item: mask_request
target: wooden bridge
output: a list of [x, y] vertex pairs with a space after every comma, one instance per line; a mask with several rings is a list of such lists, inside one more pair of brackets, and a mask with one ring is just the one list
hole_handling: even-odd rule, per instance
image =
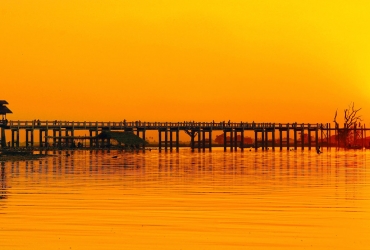
[[[158, 135], [158, 144], [159, 150], [166, 149], [179, 149], [179, 132], [183, 131], [190, 136], [190, 146], [194, 151], [195, 147], [199, 150], [212, 149], [212, 131], [223, 131], [224, 139], [223, 145], [225, 152], [228, 147], [232, 150], [243, 149], [248, 146], [265, 149], [269, 147], [274, 150], [277, 146], [281, 149], [284, 147], [297, 149], [306, 147], [329, 146], [330, 142], [331, 132], [336, 130], [330, 124], [288, 123], [222, 122], [143, 122], [139, 121], [129, 122], [125, 121], [115, 122], [94, 122], [44, 121], [37, 120], [29, 121], [11, 121], [1, 120], [0, 125], [2, 128], [2, 137], [5, 137], [4, 130], [11, 130], [11, 136], [10, 147], [20, 147], [19, 137], [21, 132], [25, 134], [26, 147], [34, 147], [34, 132], [38, 130], [39, 138], [39, 147], [43, 148], [52, 147], [60, 147], [71, 144], [75, 140], [89, 140], [89, 147], [100, 147], [107, 143], [97, 137], [103, 131], [130, 131], [145, 140], [145, 135], [147, 131], [157, 131]], [[245, 145], [244, 138], [247, 131], [254, 134], [254, 141], [253, 145]], [[75, 131], [84, 131], [89, 133], [89, 136], [75, 136]], [[305, 134], [308, 135], [305, 142]], [[362, 133], [366, 133], [366, 128]], [[2, 138], [3, 143], [6, 138]], [[144, 149], [146, 145], [141, 145]], [[277, 132], [279, 140], [277, 141]], [[311, 139], [313, 134], [314, 140]]]

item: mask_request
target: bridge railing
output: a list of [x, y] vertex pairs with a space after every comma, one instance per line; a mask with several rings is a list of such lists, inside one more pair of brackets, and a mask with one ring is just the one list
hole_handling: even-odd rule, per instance
[[[313, 124], [307, 123], [273, 123], [237, 122], [187, 122], [188, 121], [180, 122], [145, 122], [139, 121], [99, 122], [100, 121], [91, 122], [57, 121], [59, 120], [51, 121], [42, 121], [38, 120], [26, 121], [21, 121], [8, 121], [7, 124], [11, 128], [44, 128], [48, 129], [59, 128], [94, 129], [103, 128], [105, 127], [110, 129], [141, 128], [154, 129], [170, 127], [178, 127], [188, 129], [196, 127], [199, 128], [211, 128], [218, 129], [237, 128], [252, 129], [275, 128], [279, 128], [298, 129], [302, 128], [307, 129], [326, 129], [330, 127], [330, 123], [322, 124], [317, 123]], [[4, 122], [0, 120], [0, 125]]]

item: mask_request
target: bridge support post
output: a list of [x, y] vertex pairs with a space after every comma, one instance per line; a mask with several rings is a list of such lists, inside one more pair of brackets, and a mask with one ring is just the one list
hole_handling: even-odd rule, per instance
[[190, 133], [191, 135], [191, 148], [192, 152], [194, 152], [195, 144], [195, 140], [194, 142], [195, 137], [194, 139], [195, 135], [195, 130], [192, 129]]
[[169, 132], [170, 136], [170, 150], [172, 153], [173, 147], [173, 132], [170, 128]]
[[328, 129], [328, 135], [329, 135], [327, 139], [328, 139], [328, 146], [329, 148], [329, 144], [332, 142], [330, 141], [331, 135], [331, 125], [329, 122], [328, 126], [329, 124]]
[[34, 131], [32, 128], [31, 133], [31, 147], [34, 147]]
[[224, 131], [224, 152], [228, 151], [227, 150], [227, 134], [226, 136], [227, 131], [226, 130], [222, 130]]
[[46, 129], [45, 132], [45, 138], [44, 136], [45, 145], [46, 149], [49, 145], [48, 144], [48, 129]]
[[287, 150], [289, 150], [290, 146], [290, 141], [289, 134], [290, 130], [289, 132], [289, 125], [290, 127], [289, 122], [286, 126], [287, 130], [286, 128], [287, 134], [287, 143], [286, 147], [287, 145]]
[[159, 130], [158, 131], [158, 149], [160, 153], [161, 151], [161, 145], [162, 147], [161, 143], [162, 145], [161, 136], [161, 132], [163, 131]]
[[98, 136], [99, 132], [97, 127], [95, 130], [95, 139], [96, 137], [95, 142], [95, 147], [98, 148], [99, 148], [99, 140]]
[[55, 129], [53, 129], [53, 146], [55, 149], [57, 142], [57, 137], [56, 139], [57, 130]]
[[165, 151], [167, 151], [168, 147], [168, 135], [167, 126], [164, 131], [165, 135]]
[[310, 124], [308, 124], [308, 145], [310, 151], [311, 149], [311, 131]]
[[279, 145], [280, 143], [279, 147], [280, 145], [280, 150], [282, 150], [282, 140], [283, 142], [282, 137], [282, 131], [281, 124], [279, 124]]
[[255, 145], [254, 144], [256, 151], [258, 147], [258, 131], [256, 130], [254, 130], [255, 135], [255, 139], [254, 143]]
[[272, 133], [272, 150], [275, 150], [275, 124], [273, 124]]
[[212, 150], [212, 128], [210, 128], [209, 135], [209, 146], [208, 144], [209, 148], [210, 153]]
[[[65, 131], [65, 146], [68, 147], [69, 147], [69, 137], [68, 139], [69, 135], [67, 128]], [[98, 138], [95, 138], [95, 146], [97, 146], [98, 142]], [[95, 134], [96, 136], [96, 133]]]
[[14, 130], [11, 130], [11, 146], [13, 149], [15, 145], [15, 141], [13, 140], [15, 140], [14, 135]]
[[230, 151], [233, 152], [233, 146], [234, 148], [233, 142], [234, 140], [233, 131], [231, 128], [230, 133]]
[[42, 148], [43, 147], [42, 140], [42, 131], [43, 130], [39, 129], [39, 148]]
[[28, 148], [29, 144], [29, 138], [28, 134], [29, 130], [27, 128], [25, 132], [27, 133], [25, 135], [26, 139], [25, 137], [26, 148]]
[[243, 153], [244, 149], [244, 130], [242, 127], [241, 132], [241, 139], [240, 144], [241, 150]]
[[176, 132], [176, 150], [178, 153], [179, 149], [179, 129], [177, 129]]
[[199, 127], [198, 132], [198, 143], [197, 144], [198, 148], [198, 152], [200, 152], [201, 146], [201, 131]]
[[[90, 137], [89, 141], [90, 139], [89, 144], [90, 148], [94, 147], [93, 146], [93, 131], [91, 130], [89, 130], [89, 137]], [[59, 130], [59, 137], [58, 146], [61, 147], [61, 130]]]
[[[61, 148], [62, 144], [62, 133], [61, 128], [59, 128], [58, 133], [58, 147]], [[91, 147], [93, 143], [91, 138], [90, 140], [90, 147]], [[90, 129], [90, 136], [92, 139], [92, 133]]]
[[[72, 139], [71, 137], [71, 143], [72, 143], [76, 142], [74, 140], [74, 128], [72, 128], [71, 131], [71, 135]], [[108, 138], [108, 142], [109, 144], [109, 140]]]
[[202, 131], [202, 144], [203, 152], [205, 152], [205, 140], [206, 142], [205, 133], [206, 135], [204, 128]]
[[304, 124], [301, 124], [301, 149], [304, 150], [304, 142], [305, 144], [304, 139]]
[[238, 141], [238, 136], [237, 138], [238, 133], [236, 129], [234, 131], [234, 147], [236, 152], [237, 150], [238, 144], [237, 139]]
[[143, 138], [144, 142], [143, 143], [143, 147], [142, 145], [143, 149], [142, 147], [143, 152], [145, 152], [146, 140], [145, 141], [146, 136], [145, 138], [146, 131], [147, 130], [143, 129], [142, 134], [143, 134]]
[[294, 130], [294, 149], [297, 150], [297, 128], [295, 123], [294, 127], [295, 125]]
[[16, 138], [16, 145], [18, 149], [20, 146], [20, 144], [19, 140], [20, 136], [19, 137], [20, 132], [18, 128]]
[[11, 146], [14, 147], [12, 148], [17, 147], [17, 149], [20, 145], [19, 144], [19, 129], [13, 129], [11, 130], [12, 136]]
[[1, 127], [1, 147], [4, 148], [6, 147], [6, 141], [5, 128], [3, 127]]

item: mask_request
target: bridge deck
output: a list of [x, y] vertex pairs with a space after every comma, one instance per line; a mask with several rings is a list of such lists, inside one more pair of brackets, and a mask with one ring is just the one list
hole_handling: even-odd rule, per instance
[[52, 121], [38, 121], [10, 121], [6, 123], [7, 128], [12, 129], [63, 129], [86, 130], [108, 129], [113, 130], [122, 130], [137, 129], [144, 130], [173, 129], [185, 130], [198, 129], [208, 129], [217, 130], [238, 129], [250, 130], [271, 129], [277, 129], [281, 130], [294, 129], [308, 129], [312, 130], [321, 129], [327, 129], [328, 124], [315, 124], [303, 123], [299, 124], [295, 123], [253, 123], [241, 122], [237, 123], [233, 122], [227, 123], [229, 122], [143, 122], [139, 121], [131, 122], [88, 122]]

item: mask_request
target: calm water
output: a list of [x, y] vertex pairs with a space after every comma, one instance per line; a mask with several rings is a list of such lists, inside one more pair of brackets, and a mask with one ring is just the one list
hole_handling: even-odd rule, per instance
[[216, 150], [211, 153], [192, 153], [188, 150], [182, 150], [178, 153], [159, 153], [155, 151], [141, 153], [75, 151], [68, 158], [65, 152], [57, 153], [56, 157], [27, 162], [3, 163], [1, 168], [0, 191], [0, 249], [193, 249], [370, 249], [370, 151], [330, 151], [320, 155], [314, 151], [266, 151], [225, 152]]

